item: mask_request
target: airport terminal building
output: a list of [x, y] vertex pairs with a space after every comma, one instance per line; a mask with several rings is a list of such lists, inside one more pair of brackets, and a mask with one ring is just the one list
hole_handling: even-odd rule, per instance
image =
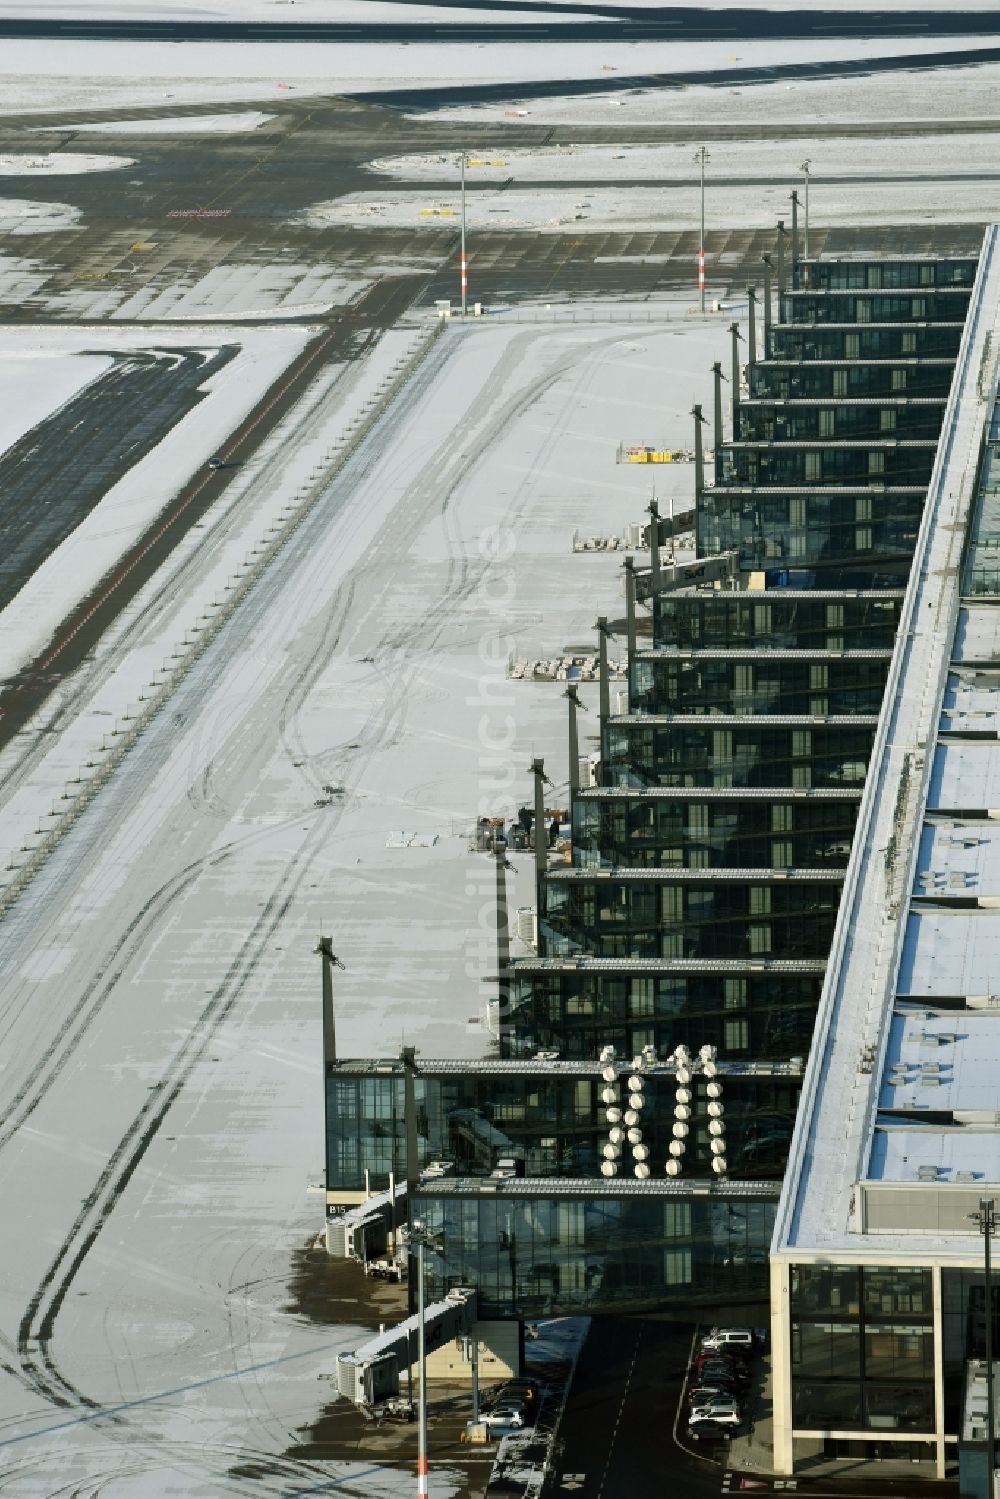
[[1000, 684], [1000, 399], [997, 386], [1000, 274], [995, 229], [985, 240], [927, 499], [915, 544], [910, 582], [857, 826], [777, 1221], [771, 1269], [776, 1460], [785, 1473], [821, 1442], [848, 1456], [899, 1451], [943, 1465], [958, 1441], [970, 1493], [977, 1464], [985, 1477], [986, 1400], [968, 1365], [987, 1356], [984, 1248], [978, 1216], [1000, 1182], [1000, 841], [998, 703]]
[[[400, 1194], [431, 1236], [429, 1295], [475, 1285], [484, 1321], [651, 1309], [707, 1318], [771, 1297], [775, 1470], [788, 1474], [809, 1455], [905, 1454], [943, 1469], [961, 1437], [964, 1461], [984, 1462], [983, 1432], [965, 1407], [969, 1362], [987, 1354], [982, 1238], [973, 1214], [998, 1181], [1000, 996], [991, 993], [1000, 920], [1000, 743], [995, 695], [1000, 686], [1000, 257], [992, 228], [978, 257], [800, 261], [794, 234], [751, 302], [727, 441], [716, 369], [713, 453], [703, 456], [701, 407], [695, 407], [695, 563], [664, 557], [680, 523], [651, 514], [649, 563], [625, 568], [625, 619], [600, 625], [600, 762], [593, 777], [579, 754], [575, 692], [567, 691], [571, 842], [566, 857], [549, 851], [546, 767], [534, 762], [537, 955], [510, 959], [503, 871], [506, 843], [497, 838], [497, 1054], [478, 1061], [337, 1058], [327, 1027], [327, 1200], [330, 1223], [376, 1221], [355, 1205], [381, 1192], [394, 1222]], [[609, 628], [627, 641], [627, 699], [612, 710], [606, 655]]]

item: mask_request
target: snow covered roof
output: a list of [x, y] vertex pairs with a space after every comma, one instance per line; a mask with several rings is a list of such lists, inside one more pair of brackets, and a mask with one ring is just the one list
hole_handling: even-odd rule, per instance
[[[997, 735], [955, 742], [953, 725], [989, 717], [1000, 675], [976, 670], [980, 659], [996, 660], [997, 596], [962, 597], [978, 554], [990, 554], [993, 464], [980, 458], [1000, 410], [997, 349], [1000, 332], [1000, 263], [997, 227], [988, 230], [918, 541], [831, 955], [775, 1232], [774, 1252], [791, 1260], [830, 1259], [978, 1259], [977, 1227], [968, 1218], [985, 1183], [1000, 1184], [1000, 1124], [995, 1081], [1000, 1063], [1000, 997], [992, 994], [1000, 967], [1000, 809], [1000, 744]], [[969, 562], [962, 555], [970, 532]]]

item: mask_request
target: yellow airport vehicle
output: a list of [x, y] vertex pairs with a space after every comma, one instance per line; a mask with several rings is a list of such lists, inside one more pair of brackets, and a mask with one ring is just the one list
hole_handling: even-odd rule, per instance
[[625, 448], [623, 452], [623, 460], [628, 463], [654, 463], [661, 464], [674, 462], [674, 453], [669, 450], [634, 446]]

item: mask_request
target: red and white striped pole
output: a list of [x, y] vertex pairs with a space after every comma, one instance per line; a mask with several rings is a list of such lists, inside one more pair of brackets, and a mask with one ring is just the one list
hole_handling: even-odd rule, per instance
[[696, 158], [700, 166], [700, 234], [698, 260], [698, 279], [700, 306], [701, 313], [705, 314], [705, 165], [709, 157], [708, 148], [703, 145], [698, 148]]
[[460, 264], [461, 314], [464, 319], [467, 313], [468, 267], [466, 249], [466, 217], [465, 194], [465, 177], [466, 155], [463, 149], [461, 156], [461, 239]]

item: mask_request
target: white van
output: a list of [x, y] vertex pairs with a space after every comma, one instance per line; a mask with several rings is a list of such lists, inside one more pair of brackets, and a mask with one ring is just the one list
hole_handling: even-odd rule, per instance
[[701, 1339], [701, 1345], [704, 1350], [726, 1352], [741, 1353], [748, 1357], [753, 1355], [756, 1345], [752, 1328], [713, 1328], [710, 1333]]

